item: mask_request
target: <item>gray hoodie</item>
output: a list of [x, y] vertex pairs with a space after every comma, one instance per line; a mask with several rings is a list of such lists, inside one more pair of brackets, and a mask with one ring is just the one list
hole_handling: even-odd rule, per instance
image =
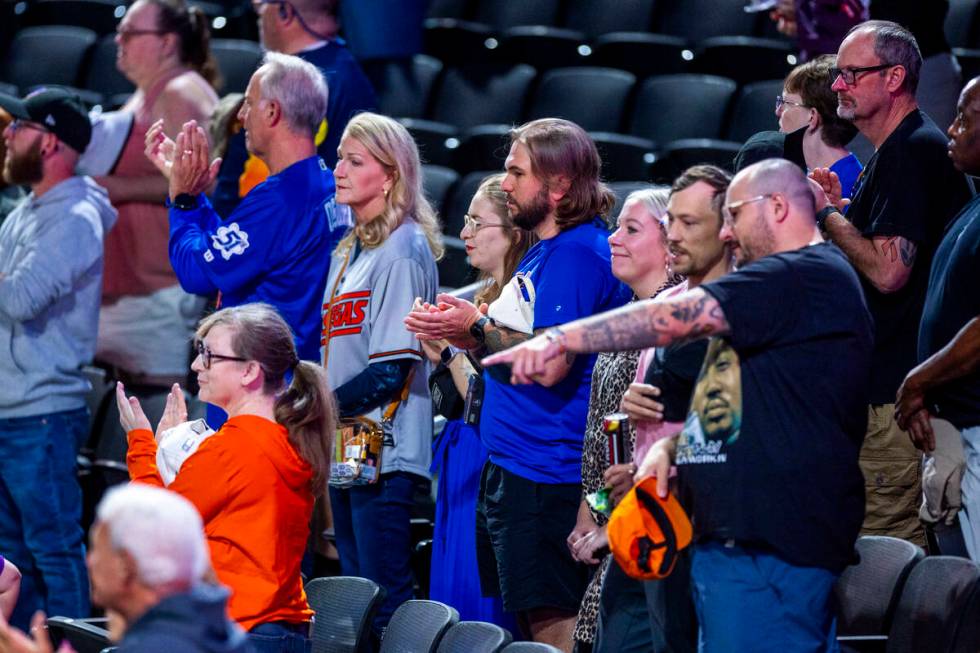
[[89, 385], [79, 368], [91, 361], [95, 352], [102, 284], [104, 236], [115, 222], [117, 215], [110, 203], [106, 191], [88, 177], [73, 177], [60, 183], [38, 198], [31, 192], [0, 226], [0, 418], [35, 416], [84, 407]]

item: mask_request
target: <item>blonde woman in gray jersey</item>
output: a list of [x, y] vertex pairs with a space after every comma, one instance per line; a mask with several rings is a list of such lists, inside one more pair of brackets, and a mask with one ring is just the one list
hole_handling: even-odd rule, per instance
[[370, 578], [386, 588], [387, 596], [373, 623], [377, 634], [381, 633], [398, 605], [413, 597], [410, 563], [410, 512], [416, 487], [430, 482], [432, 407], [428, 386], [429, 364], [413, 334], [407, 330], [401, 319], [410, 311], [416, 298], [432, 303], [438, 288], [436, 261], [443, 250], [437, 217], [422, 192], [418, 149], [406, 129], [391, 118], [371, 113], [360, 113], [349, 122], [341, 138], [335, 175], [337, 187], [336, 202], [349, 206], [356, 224], [334, 252], [325, 292], [322, 344], [323, 360], [342, 417], [364, 416], [386, 427], [379, 479], [373, 484], [329, 489], [342, 574]]

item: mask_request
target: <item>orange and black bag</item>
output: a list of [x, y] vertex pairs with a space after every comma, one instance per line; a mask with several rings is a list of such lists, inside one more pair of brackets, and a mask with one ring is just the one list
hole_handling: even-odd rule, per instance
[[607, 532], [611, 550], [618, 564], [630, 577], [642, 580], [659, 579], [668, 576], [675, 566], [679, 552], [691, 543], [693, 531], [689, 518], [673, 494], [668, 494], [667, 499], [660, 499], [656, 494], [656, 478], [647, 478], [632, 488], [623, 498], [613, 512], [608, 523]]

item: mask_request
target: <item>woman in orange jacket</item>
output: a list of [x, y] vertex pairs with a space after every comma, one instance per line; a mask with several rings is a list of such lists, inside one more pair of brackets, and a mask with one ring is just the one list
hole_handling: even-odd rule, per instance
[[[198, 375], [201, 399], [225, 409], [230, 419], [184, 460], [169, 488], [190, 500], [202, 514], [214, 569], [219, 581], [231, 588], [230, 616], [247, 630], [257, 652], [307, 651], [310, 611], [301, 581], [300, 566], [306, 545], [314, 497], [326, 489], [335, 416], [334, 403], [321, 367], [298, 360], [290, 328], [270, 305], [250, 304], [218, 311], [204, 319], [196, 332], [198, 355], [191, 367]], [[127, 398], [121, 383], [116, 387], [120, 418], [129, 440], [127, 462], [132, 481], [162, 486], [166, 484], [157, 466], [157, 442], [164, 432], [188, 420], [181, 388], [173, 386], [155, 438], [136, 398]], [[292, 379], [287, 388], [286, 379], [291, 371]]]

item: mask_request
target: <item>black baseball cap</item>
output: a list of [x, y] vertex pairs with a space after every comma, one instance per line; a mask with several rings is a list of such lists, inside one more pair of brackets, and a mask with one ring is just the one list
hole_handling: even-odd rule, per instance
[[22, 99], [0, 93], [0, 106], [17, 119], [26, 120], [37, 123], [56, 135], [60, 140], [80, 153], [84, 152], [91, 138], [92, 128], [88, 113], [78, 95], [65, 88], [55, 87], [46, 87], [32, 92]]
[[755, 163], [770, 158], [784, 158], [798, 165], [805, 173], [807, 169], [803, 151], [803, 138], [808, 127], [804, 127], [786, 135], [777, 131], [764, 131], [753, 135], [747, 140], [734, 159], [734, 166], [736, 172]]

